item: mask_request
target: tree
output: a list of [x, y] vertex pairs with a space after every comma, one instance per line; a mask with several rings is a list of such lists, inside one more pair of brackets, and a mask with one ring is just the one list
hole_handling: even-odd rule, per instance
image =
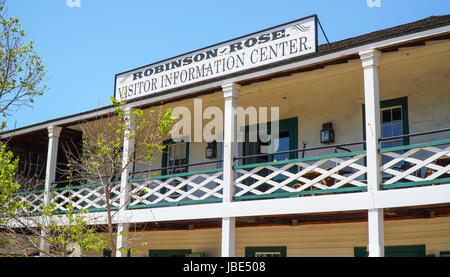
[[[26, 256], [37, 251], [43, 251], [40, 247], [40, 241], [45, 240], [53, 251], [44, 254], [51, 256], [66, 256], [68, 248], [76, 246], [82, 250], [97, 250], [105, 245], [104, 240], [93, 233], [93, 229], [88, 226], [84, 217], [85, 211], [76, 211], [72, 208], [70, 203], [66, 204], [66, 214], [56, 214], [55, 208], [57, 199], [54, 199], [52, 205], [45, 207], [38, 214], [34, 211], [24, 195], [35, 193], [34, 174], [27, 172], [18, 172], [17, 168], [19, 161], [12, 152], [7, 149], [7, 142], [0, 148], [0, 247], [3, 253]], [[47, 72], [39, 56], [34, 50], [34, 41], [26, 41], [25, 32], [21, 27], [18, 18], [7, 16], [6, 0], [0, 0], [0, 113], [5, 119], [22, 106], [31, 106], [36, 96], [42, 96], [47, 87], [42, 84]], [[6, 121], [0, 121], [0, 132], [6, 125]]]
[[[21, 28], [18, 17], [7, 17], [6, 0], [0, 0], [0, 23], [1, 27], [0, 38], [0, 114], [6, 119], [12, 112], [23, 106], [29, 106], [33, 103], [36, 96], [43, 95], [46, 88], [42, 83], [46, 74], [46, 70], [39, 55], [34, 50], [34, 41], [25, 41], [25, 31]], [[0, 127], [1, 131], [6, 125], [6, 121], [2, 121]]]
[[[51, 205], [43, 208], [40, 213], [36, 213], [31, 205], [25, 197], [31, 193], [37, 193], [33, 189], [35, 186], [26, 186], [27, 191], [17, 192], [21, 185], [16, 181], [29, 180], [28, 185], [33, 179], [29, 178], [30, 174], [24, 175], [17, 171], [18, 159], [14, 157], [12, 152], [7, 150], [4, 144], [0, 149], [0, 249], [0, 253], [8, 255], [16, 255], [27, 256], [37, 252], [45, 252], [44, 254], [48, 256], [67, 256], [69, 248], [74, 247], [78, 248], [83, 251], [93, 250], [98, 251], [106, 246], [106, 240], [100, 236], [94, 233], [94, 229], [88, 226], [88, 221], [84, 218], [87, 211], [83, 210], [79, 211], [75, 211], [70, 202], [66, 206], [66, 212], [63, 214], [58, 214], [56, 207], [57, 198], [53, 200]], [[42, 240], [46, 241], [51, 251], [46, 252], [39, 246]]]
[[[95, 199], [97, 203], [102, 203], [106, 213], [106, 225], [103, 231], [107, 234], [108, 246], [114, 256], [116, 254], [117, 236], [117, 231], [114, 224], [114, 218], [119, 210], [125, 206], [118, 202], [119, 198], [118, 187], [121, 181], [123, 172], [139, 162], [150, 166], [156, 153], [161, 153], [165, 147], [162, 142], [165, 137], [169, 135], [174, 121], [171, 109], [162, 110], [162, 106], [158, 111], [151, 109], [145, 110], [138, 108], [127, 110], [123, 108], [124, 103], [118, 101], [112, 96], [112, 106], [116, 109], [113, 117], [97, 119], [89, 122], [80, 122], [79, 127], [83, 134], [83, 140], [81, 150], [71, 145], [62, 145], [68, 161], [66, 174], [68, 179], [68, 187], [97, 184], [97, 192], [102, 194], [102, 199]], [[125, 153], [123, 149], [125, 140], [134, 141], [134, 151], [129, 153], [125, 163], [123, 162]], [[129, 249], [119, 249], [119, 251], [126, 251]]]

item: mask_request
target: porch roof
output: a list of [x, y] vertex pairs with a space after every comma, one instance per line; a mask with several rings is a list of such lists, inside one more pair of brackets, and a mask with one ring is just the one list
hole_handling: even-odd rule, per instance
[[[431, 16], [421, 20], [397, 26], [326, 44], [319, 45], [317, 52], [313, 54], [291, 59], [245, 72], [241, 72], [236, 75], [241, 75], [252, 74], [257, 76], [237, 82], [243, 85], [292, 74], [304, 71], [309, 71], [332, 64], [342, 63], [352, 59], [359, 59], [358, 53], [346, 54], [340, 55], [337, 58], [324, 60], [319, 63], [313, 61], [316, 58], [354, 48], [372, 44], [378, 42], [426, 31], [450, 25], [450, 14], [438, 16]], [[158, 103], [163, 99], [167, 103], [190, 97], [194, 94], [203, 94], [212, 93], [220, 90], [219, 82], [234, 77], [232, 75], [185, 87], [153, 94], [142, 99], [139, 98], [131, 100], [130, 103], [148, 106]], [[87, 120], [102, 117], [108, 117], [114, 113], [114, 109], [110, 105], [75, 114], [54, 119], [7, 131], [0, 132], [0, 140], [5, 139], [12, 136], [41, 130], [53, 125], [68, 126], [72, 125], [80, 120]], [[430, 34], [426, 38], [403, 40], [380, 49], [383, 52], [387, 52], [394, 51], [400, 47], [422, 45], [424, 44], [424, 40], [435, 39], [450, 39], [450, 33], [448, 31], [434, 35]], [[288, 69], [277, 70], [268, 74], [257, 75], [260, 72], [290, 65], [294, 65]], [[183, 95], [171, 95], [176, 91], [190, 90]], [[302, 61], [306, 62], [302, 67], [296, 66], [295, 64]], [[208, 88], [204, 88], [205, 83], [209, 84]]]

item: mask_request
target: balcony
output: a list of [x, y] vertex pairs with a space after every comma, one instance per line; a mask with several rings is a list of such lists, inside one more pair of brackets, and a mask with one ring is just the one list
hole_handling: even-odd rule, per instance
[[[367, 180], [366, 153], [364, 149], [351, 151], [344, 147], [357, 147], [364, 148], [364, 141], [345, 144], [314, 148], [281, 152], [276, 154], [301, 153], [303, 157], [307, 152], [334, 150], [334, 154], [314, 156], [261, 163], [243, 164], [239, 162], [252, 157], [239, 157], [234, 159], [236, 164], [233, 168], [235, 173], [233, 201], [254, 201], [266, 199], [321, 196], [332, 194], [347, 194], [367, 191]], [[142, 209], [214, 203], [222, 203], [224, 185], [223, 178], [223, 168], [218, 168], [161, 176], [154, 174], [169, 168], [131, 173], [128, 209]], [[450, 139], [428, 141], [428, 137], [424, 139], [415, 139], [418, 143], [386, 148], [379, 150], [382, 162], [379, 172], [383, 179], [380, 190], [393, 190], [423, 186], [436, 186], [450, 183]], [[73, 186], [57, 183], [58, 187], [51, 190], [53, 200], [57, 198], [56, 207], [59, 212], [64, 213], [69, 202], [77, 209], [85, 209], [91, 212], [106, 211], [104, 188], [98, 184], [90, 184]], [[29, 202], [33, 213], [43, 212], [44, 191], [17, 193], [18, 200]], [[110, 197], [112, 210], [119, 210], [120, 183], [111, 184]], [[433, 134], [446, 134], [450, 129], [443, 129], [434, 131], [413, 134], [394, 138], [418, 138]], [[222, 162], [215, 161], [188, 165], [192, 168]], [[345, 153], [335, 153], [339, 150], [346, 150]], [[379, 140], [382, 142], [393, 138]]]

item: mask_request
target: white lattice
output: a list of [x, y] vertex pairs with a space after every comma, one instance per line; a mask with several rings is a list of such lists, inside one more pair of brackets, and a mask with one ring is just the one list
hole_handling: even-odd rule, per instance
[[33, 193], [20, 193], [16, 195], [15, 196], [15, 201], [28, 203], [27, 204], [28, 207], [27, 212], [28, 212], [32, 214], [35, 213], [39, 213], [43, 212], [43, 210], [44, 192], [37, 192]]
[[236, 186], [240, 189], [234, 196], [253, 195], [261, 195], [282, 192], [299, 192], [309, 189], [326, 190], [352, 186], [353, 187], [363, 187], [367, 185], [365, 181], [360, 179], [367, 171], [366, 167], [361, 163], [366, 154], [362, 154], [351, 157], [345, 158], [335, 158], [323, 159], [311, 162], [293, 162], [278, 166], [272, 165], [255, 167], [250, 170], [242, 169], [237, 169], [238, 177], [235, 182]]
[[183, 201], [215, 199], [222, 199], [222, 194], [223, 182], [222, 178], [223, 172], [219, 171], [214, 173], [203, 173], [180, 177], [170, 177], [167, 179], [150, 179], [140, 182], [132, 184], [130, 207], [138, 205], [149, 205], [161, 203], [175, 203]]
[[[82, 187], [78, 186], [70, 189], [70, 187], [61, 191], [53, 191], [53, 198], [56, 199], [56, 210], [63, 211], [67, 210], [66, 205], [70, 203], [75, 210], [80, 209], [102, 209], [106, 208], [106, 202], [104, 190], [103, 186], [88, 186]], [[111, 187], [110, 200], [113, 208], [119, 208], [119, 202], [120, 184], [116, 184]]]
[[450, 175], [450, 162], [446, 165], [439, 165], [439, 160], [442, 163], [446, 163], [450, 161], [450, 146], [440, 148], [436, 147], [424, 147], [411, 149], [403, 153], [393, 152], [385, 152], [381, 154], [392, 159], [381, 166], [381, 170], [385, 179], [384, 184], [387, 185], [402, 182], [416, 182], [434, 180]]

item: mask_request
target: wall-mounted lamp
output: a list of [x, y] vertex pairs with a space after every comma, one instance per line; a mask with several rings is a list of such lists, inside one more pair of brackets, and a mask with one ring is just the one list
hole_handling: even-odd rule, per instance
[[323, 124], [323, 128], [321, 131], [321, 143], [327, 144], [332, 143], [334, 143], [334, 133], [333, 126], [331, 122], [327, 123], [325, 123]]
[[208, 144], [206, 148], [206, 158], [211, 159], [213, 159], [217, 157], [217, 145], [216, 141], [215, 141], [208, 143]]

